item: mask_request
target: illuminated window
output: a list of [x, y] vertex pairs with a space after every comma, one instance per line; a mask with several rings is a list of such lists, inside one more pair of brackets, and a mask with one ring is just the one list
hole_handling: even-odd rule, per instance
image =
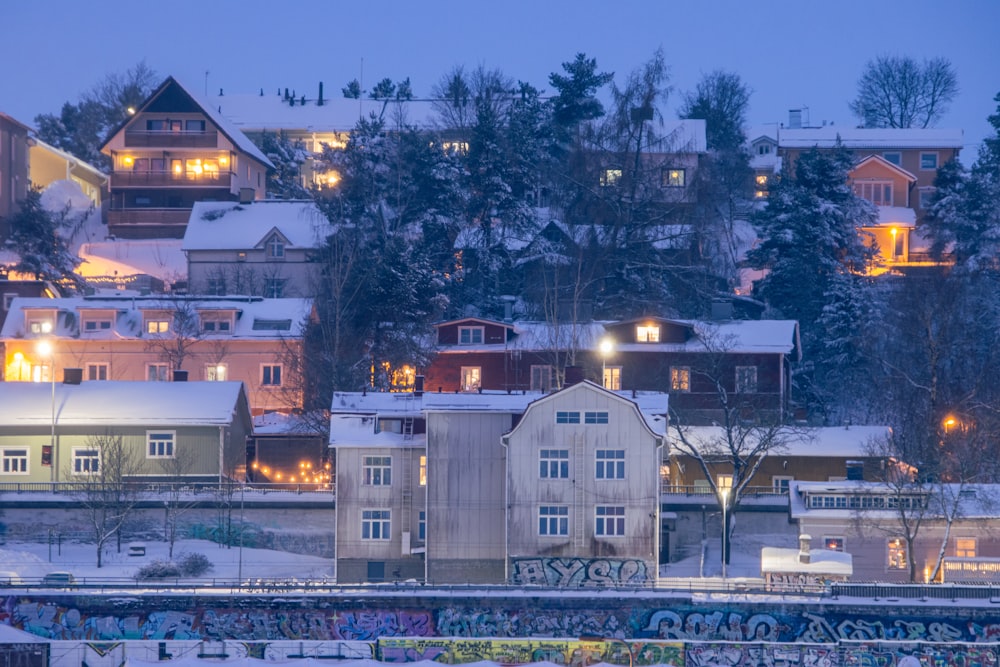
[[600, 185], [604, 187], [610, 187], [618, 185], [622, 176], [622, 169], [606, 169], [601, 174], [600, 181]]
[[637, 342], [646, 342], [653, 343], [660, 342], [660, 327], [657, 325], [640, 325], [636, 327], [636, 338]]
[[228, 368], [226, 364], [218, 363], [220, 364], [209, 364], [205, 366], [205, 381], [226, 381], [228, 378]]
[[484, 340], [484, 327], [475, 327], [461, 326], [458, 328], [459, 334], [459, 344], [463, 345], [482, 344]]
[[569, 475], [569, 457], [568, 450], [564, 449], [542, 449], [540, 452], [540, 478], [547, 479], [568, 479]]
[[680, 392], [690, 392], [690, 371], [689, 367], [670, 367], [670, 385], [671, 391]]
[[37, 364], [31, 367], [31, 380], [36, 383], [41, 382], [50, 382], [52, 377], [53, 370], [52, 367], [46, 364]]
[[168, 365], [165, 363], [149, 363], [146, 367], [147, 370], [146, 377], [148, 381], [167, 381], [168, 377]]
[[530, 369], [530, 390], [535, 391], [548, 392], [554, 387], [553, 376], [553, 369], [551, 365], [532, 365]]
[[149, 431], [147, 434], [147, 458], [174, 458], [175, 450], [175, 442], [176, 434], [172, 431]]
[[29, 470], [28, 465], [28, 449], [0, 449], [0, 472], [7, 474], [28, 474]]
[[362, 510], [362, 517], [361, 536], [363, 540], [373, 540], [386, 541], [390, 539], [391, 533], [391, 510]]
[[684, 187], [686, 184], [686, 174], [685, 169], [664, 169], [661, 173], [661, 187]]
[[415, 383], [415, 367], [408, 365], [405, 365], [391, 370], [390, 381], [392, 391], [408, 391], [413, 390]]
[[362, 462], [363, 484], [369, 486], [391, 486], [391, 456], [364, 456]]
[[620, 537], [625, 535], [625, 506], [597, 506], [595, 513], [595, 535], [607, 537]]
[[621, 378], [622, 366], [614, 366], [608, 367], [606, 366], [603, 370], [603, 385], [605, 388], [613, 391], [617, 391], [621, 390]]
[[737, 366], [735, 369], [736, 392], [741, 394], [756, 393], [758, 389], [757, 380], [757, 366]]
[[893, 570], [906, 570], [909, 568], [906, 542], [901, 538], [893, 538], [888, 540], [887, 547], [888, 569]]
[[843, 552], [845, 548], [845, 541], [843, 537], [837, 536], [825, 536], [823, 539], [823, 548], [834, 551]]
[[422, 455], [419, 457], [418, 470], [418, 478], [420, 486], [427, 486], [427, 459], [426, 455]]
[[938, 152], [922, 152], [920, 155], [920, 170], [936, 170], [938, 167]]
[[568, 535], [568, 506], [539, 506], [538, 534], [541, 536], [564, 536]]
[[29, 320], [28, 325], [30, 332], [36, 334], [44, 334], [51, 333], [53, 329], [52, 319], [36, 319], [34, 320]]
[[145, 329], [147, 333], [155, 334], [156, 333], [166, 333], [169, 331], [170, 321], [167, 319], [147, 319]]
[[768, 179], [767, 175], [762, 174], [758, 174], [755, 178], [755, 182], [757, 186], [762, 188], [766, 187], [768, 183]]
[[595, 478], [599, 480], [621, 479], [625, 479], [625, 451], [621, 449], [614, 450], [596, 450], [596, 463]]
[[977, 558], [976, 542], [976, 538], [956, 538], [956, 546], [955, 555], [959, 558]]
[[73, 448], [72, 453], [72, 467], [74, 474], [97, 474], [100, 470], [100, 450], [96, 448]]
[[473, 392], [478, 391], [481, 387], [481, 367], [461, 367], [461, 376], [460, 380], [461, 386], [461, 391], [466, 392]]
[[109, 366], [107, 363], [89, 363], [86, 365], [87, 377], [87, 381], [104, 381], [108, 380]]
[[468, 154], [469, 148], [469, 142], [442, 142], [442, 150], [447, 153], [452, 153], [462, 155]]
[[721, 474], [716, 476], [716, 485], [719, 490], [731, 490], [733, 486], [733, 475]]

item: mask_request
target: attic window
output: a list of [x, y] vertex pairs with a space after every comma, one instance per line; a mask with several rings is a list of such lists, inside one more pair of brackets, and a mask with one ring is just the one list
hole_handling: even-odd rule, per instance
[[655, 343], [660, 342], [660, 327], [657, 325], [638, 325], [636, 328], [636, 342], [642, 342]]
[[484, 339], [484, 327], [459, 327], [459, 344], [464, 345], [482, 344]]
[[267, 242], [266, 246], [267, 254], [267, 258], [272, 260], [283, 259], [285, 255], [285, 245], [279, 236], [273, 234]]
[[254, 319], [252, 326], [252, 330], [257, 331], [270, 330], [289, 331], [291, 328], [292, 320], [278, 320]]

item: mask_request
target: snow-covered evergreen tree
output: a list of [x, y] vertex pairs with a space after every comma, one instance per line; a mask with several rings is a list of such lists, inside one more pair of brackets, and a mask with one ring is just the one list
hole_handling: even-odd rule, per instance
[[79, 288], [83, 282], [74, 272], [81, 260], [71, 252], [62, 232], [67, 222], [67, 213], [51, 213], [42, 206], [40, 190], [32, 188], [20, 204], [19, 210], [8, 219], [10, 234], [6, 242], [7, 248], [18, 255], [19, 260], [13, 268], [19, 272], [32, 275], [37, 279], [57, 282], [71, 289]]
[[309, 155], [301, 141], [290, 140], [283, 132], [274, 133], [264, 132], [258, 141], [260, 150], [271, 160], [275, 168], [268, 173], [267, 191], [269, 196], [281, 199], [307, 199], [312, 195], [303, 182], [302, 167]]

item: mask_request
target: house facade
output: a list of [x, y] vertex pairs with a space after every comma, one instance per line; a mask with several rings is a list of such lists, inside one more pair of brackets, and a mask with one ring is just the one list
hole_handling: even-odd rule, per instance
[[[167, 381], [181, 379], [244, 382], [253, 414], [275, 411], [286, 412], [302, 407], [302, 388], [298, 378], [303, 330], [312, 308], [312, 301], [301, 299], [224, 298], [169, 296], [141, 297], [14, 298], [0, 336], [4, 346], [4, 381], [48, 383], [66, 368], [81, 369], [84, 382], [122, 380]], [[49, 349], [39, 346], [41, 342], [49, 343]]]
[[82, 481], [99, 473], [101, 465], [110, 464], [110, 438], [120, 438], [125, 455], [116, 452], [115, 464], [127, 460], [128, 477], [158, 480], [220, 482], [226, 479], [241, 479], [245, 462], [245, 443], [252, 430], [249, 406], [241, 382], [208, 383], [78, 382], [70, 377], [69, 382], [22, 384], [0, 383], [0, 401], [5, 407], [0, 414], [0, 481], [7, 483], [64, 482]]
[[253, 201], [265, 197], [267, 169], [274, 167], [266, 156], [244, 135], [209, 105], [205, 104], [173, 77], [168, 77], [106, 141], [101, 150], [111, 158], [109, 232], [121, 238], [181, 238], [195, 201]]
[[26, 196], [29, 186], [29, 169], [28, 136], [30, 128], [0, 111], [0, 241], [5, 240], [10, 232], [6, 222], [7, 218], [17, 212], [17, 205]]
[[261, 296], [269, 298], [308, 297], [315, 294], [319, 275], [318, 252], [332, 232], [332, 227], [313, 202], [264, 200], [248, 204], [232, 202], [198, 202], [193, 207], [182, 244], [187, 260], [189, 289], [195, 293], [215, 295], [234, 294]]
[[108, 177], [95, 167], [80, 159], [33, 136], [29, 141], [29, 159], [32, 185], [43, 188], [57, 181], [69, 181], [74, 182], [97, 209], [101, 208], [107, 186]]

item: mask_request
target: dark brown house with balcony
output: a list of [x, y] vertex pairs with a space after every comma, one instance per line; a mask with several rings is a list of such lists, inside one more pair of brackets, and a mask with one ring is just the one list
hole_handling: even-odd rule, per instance
[[800, 357], [798, 322], [781, 320], [741, 320], [697, 321], [649, 317], [623, 321], [554, 325], [544, 322], [503, 322], [469, 317], [437, 324], [437, 353], [425, 371], [425, 391], [446, 393], [486, 391], [544, 393], [586, 378], [613, 390], [669, 392], [671, 412], [685, 424], [709, 424], [721, 418], [720, 387], [724, 389], [731, 405], [739, 405], [741, 418], [773, 422], [789, 420], [791, 413], [790, 368]]
[[108, 223], [110, 233], [121, 238], [182, 238], [194, 203], [198, 201], [250, 201], [264, 199], [267, 169], [274, 167], [266, 156], [241, 132], [172, 77], [168, 77], [131, 117], [113, 132], [101, 149], [112, 161]]

